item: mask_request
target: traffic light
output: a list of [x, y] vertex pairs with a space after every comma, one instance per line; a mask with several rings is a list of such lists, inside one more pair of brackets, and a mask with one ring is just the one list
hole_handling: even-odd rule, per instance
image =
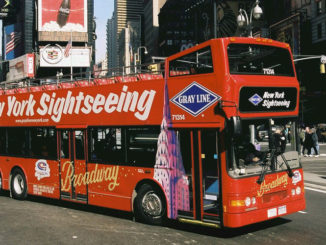
[[323, 64], [320, 64], [320, 72], [321, 74], [325, 74], [325, 64], [321, 63]]
[[321, 55], [320, 62], [321, 62], [320, 67], [320, 72], [321, 74], [325, 74], [325, 70], [326, 56], [325, 55]]
[[152, 71], [158, 71], [158, 64], [152, 64], [148, 66], [148, 69]]

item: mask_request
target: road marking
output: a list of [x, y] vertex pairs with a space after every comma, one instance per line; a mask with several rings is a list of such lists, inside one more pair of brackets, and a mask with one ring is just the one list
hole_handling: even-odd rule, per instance
[[305, 187], [305, 189], [314, 191], [322, 193], [325, 193], [326, 195], [326, 191], [321, 190], [313, 188], [307, 187]]
[[302, 211], [298, 211], [299, 213], [306, 214], [308, 212]]

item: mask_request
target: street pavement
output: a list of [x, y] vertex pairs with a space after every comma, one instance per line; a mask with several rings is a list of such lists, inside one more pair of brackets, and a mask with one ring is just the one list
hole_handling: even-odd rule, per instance
[[324, 143], [320, 145], [320, 156], [318, 157], [308, 157], [300, 156], [300, 159], [303, 166], [304, 172], [304, 177], [305, 187], [316, 188], [326, 191], [326, 171], [321, 170], [326, 167], [326, 144]]

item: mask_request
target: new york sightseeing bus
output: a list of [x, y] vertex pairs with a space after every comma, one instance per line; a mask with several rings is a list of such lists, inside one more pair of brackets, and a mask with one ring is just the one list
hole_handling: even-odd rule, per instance
[[271, 40], [259, 38], [222, 38], [208, 41], [169, 57], [165, 61], [164, 75], [138, 74], [84, 81], [64, 82], [49, 85], [20, 87], [1, 90], [0, 100], [0, 181], [2, 189], [9, 190], [13, 198], [25, 199], [29, 194], [133, 212], [137, 220], [153, 224], [161, 224], [165, 218], [176, 219], [180, 221], [217, 227], [238, 227], [275, 218], [305, 209], [303, 174], [298, 155], [296, 121], [298, 113], [299, 87], [289, 45]]

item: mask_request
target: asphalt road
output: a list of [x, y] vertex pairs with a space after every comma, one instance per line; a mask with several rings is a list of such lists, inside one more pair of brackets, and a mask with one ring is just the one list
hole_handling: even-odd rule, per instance
[[55, 201], [55, 202], [40, 198], [30, 198], [25, 201], [17, 201], [10, 198], [6, 195], [0, 197], [0, 244], [14, 245], [19, 244], [38, 244], [42, 245], [51, 244], [142, 244], [226, 244], [310, 244], [323, 244], [326, 238], [325, 211], [326, 193], [306, 190], [307, 209], [303, 212], [265, 222], [226, 232], [204, 227], [193, 226], [172, 222], [165, 227], [147, 225], [133, 222], [129, 214], [120, 212], [115, 212], [105, 209], [65, 203]]
[[326, 239], [326, 214], [325, 210], [326, 196], [326, 173], [326, 156], [318, 158], [308, 158], [303, 160], [307, 186], [305, 190], [307, 208], [302, 212], [265, 222], [237, 229], [224, 232], [210, 228], [183, 224], [173, 221], [169, 222], [165, 227], [147, 225], [134, 222], [130, 214], [113, 210], [76, 204], [36, 197], [30, 197], [24, 201], [18, 201], [10, 198], [8, 192], [4, 192], [0, 197], [0, 244], [12, 245], [21, 244], [35, 245], [58, 244], [90, 244], [94, 245], [101, 244], [153, 244], [157, 245], [162, 244], [251, 244], [275, 244], [282, 245], [304, 244], [315, 245], [324, 244]]

